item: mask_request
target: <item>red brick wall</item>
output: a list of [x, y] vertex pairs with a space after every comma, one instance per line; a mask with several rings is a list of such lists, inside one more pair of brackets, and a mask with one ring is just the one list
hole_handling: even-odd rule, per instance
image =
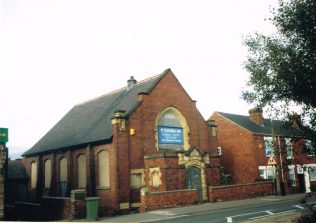
[[[146, 159], [145, 162], [146, 169], [145, 178], [145, 187], [149, 189], [149, 191], [155, 192], [162, 191], [177, 190], [186, 188], [185, 187], [185, 170], [181, 168], [179, 168], [178, 162], [178, 158], [159, 158], [155, 159]], [[149, 183], [150, 176], [149, 175], [149, 168], [151, 168], [152, 167], [158, 167], [160, 168], [161, 176], [161, 182], [162, 184], [158, 187], [152, 187]]]
[[[222, 148], [222, 156], [221, 163], [232, 175], [234, 184], [235, 183], [255, 182], [259, 175], [258, 166], [267, 166], [269, 157], [266, 157], [265, 152], [263, 137], [262, 135], [255, 135], [223, 117], [217, 113], [214, 113], [210, 119], [213, 119], [218, 127], [218, 132], [217, 139], [219, 144]], [[296, 178], [297, 182], [296, 187], [290, 187], [288, 184], [289, 175], [287, 165], [307, 164], [316, 163], [316, 156], [308, 157], [304, 148], [304, 141], [298, 138], [292, 138], [293, 159], [287, 159], [285, 141], [284, 137], [279, 137], [276, 142], [280, 142], [281, 153], [283, 169], [285, 188], [288, 193], [294, 193], [298, 192], [298, 178], [296, 174]], [[280, 165], [279, 154], [274, 158], [278, 165]]]
[[[157, 152], [156, 143], [155, 123], [159, 113], [163, 111], [166, 108], [171, 106], [177, 109], [185, 118], [188, 124], [190, 131], [190, 145], [195, 146], [202, 151], [215, 153], [217, 148], [210, 148], [210, 138], [207, 125], [204, 119], [196, 107], [196, 103], [189, 97], [187, 93], [182, 87], [174, 75], [169, 72], [148, 95], [142, 95], [142, 103], [130, 117], [129, 120], [129, 127], [135, 129], [135, 135], [130, 136], [131, 144], [130, 152], [131, 156], [131, 160], [135, 161], [132, 168], [136, 168], [142, 164], [143, 164], [142, 155], [139, 154], [139, 151], [143, 150], [145, 154], [149, 154]], [[143, 142], [140, 145], [139, 142]]]
[[[217, 149], [216, 138], [210, 136], [207, 125], [204, 119], [197, 109], [195, 101], [191, 99], [173, 74], [169, 71], [148, 95], [141, 95], [141, 103], [132, 114], [131, 113], [126, 122], [126, 131], [120, 131], [117, 125], [112, 125], [113, 141], [109, 144], [105, 144], [92, 146], [88, 145], [77, 148], [71, 148], [59, 151], [43, 156], [30, 157], [23, 160], [29, 175], [32, 158], [38, 162], [39, 184], [37, 194], [35, 190], [31, 191], [31, 196], [34, 200], [40, 198], [44, 193], [54, 196], [59, 196], [59, 159], [64, 156], [67, 158], [68, 170], [68, 179], [70, 189], [77, 189], [77, 155], [84, 154], [86, 158], [87, 168], [87, 196], [100, 196], [100, 213], [106, 213], [110, 209], [119, 209], [121, 203], [135, 203], [139, 202], [139, 190], [130, 189], [130, 169], [144, 169], [153, 166], [160, 166], [162, 173], [162, 184], [158, 191], [185, 189], [185, 170], [178, 166], [178, 158], [156, 160], [153, 164], [145, 164], [144, 156], [150, 154], [158, 153], [163, 151], [157, 151], [155, 125], [158, 114], [166, 108], [171, 106], [180, 111], [187, 121], [190, 131], [189, 139], [191, 146], [195, 146], [200, 152], [217, 153]], [[102, 150], [109, 151], [110, 159], [110, 188], [98, 188], [98, 159], [97, 154]], [[43, 162], [47, 159], [52, 159], [52, 185], [49, 191], [43, 191], [44, 180], [43, 175]], [[212, 185], [218, 184], [219, 175], [217, 171], [206, 171], [206, 181]], [[135, 134], [130, 136], [129, 132], [130, 127], [135, 130]], [[219, 163], [218, 158], [214, 162]]]
[[258, 160], [263, 159], [262, 157], [264, 154], [264, 148], [259, 146], [258, 141], [254, 139], [253, 134], [234, 123], [228, 120], [217, 113], [215, 113], [209, 118], [215, 120], [215, 124], [218, 126], [217, 131], [217, 138], [219, 146], [221, 146], [222, 150], [222, 154], [221, 163], [232, 175], [233, 184], [234, 183], [256, 182], [255, 181], [259, 174], [258, 169], [259, 164]]
[[210, 202], [226, 201], [244, 199], [256, 197], [271, 195], [273, 194], [274, 186], [275, 185], [271, 182], [260, 182], [256, 183], [240, 184], [233, 185], [214, 187], [209, 187], [209, 198]]
[[197, 190], [193, 189], [189, 189], [187, 190], [168, 191], [166, 192], [157, 192], [151, 193], [144, 195], [141, 196], [141, 203], [140, 212], [143, 212], [151, 210], [167, 208], [176, 207], [186, 206], [195, 204], [198, 200]]

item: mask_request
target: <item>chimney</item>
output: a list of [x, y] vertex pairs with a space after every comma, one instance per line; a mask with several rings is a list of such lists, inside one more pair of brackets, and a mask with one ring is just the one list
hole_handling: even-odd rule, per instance
[[255, 123], [262, 126], [264, 125], [264, 121], [262, 109], [260, 108], [253, 108], [248, 111], [250, 120]]
[[301, 116], [299, 114], [295, 113], [289, 117], [289, 119], [291, 126], [298, 129], [301, 128], [302, 124], [301, 123]]
[[127, 90], [130, 90], [132, 87], [133, 89], [133, 87], [137, 82], [132, 75], [129, 80], [127, 82]]

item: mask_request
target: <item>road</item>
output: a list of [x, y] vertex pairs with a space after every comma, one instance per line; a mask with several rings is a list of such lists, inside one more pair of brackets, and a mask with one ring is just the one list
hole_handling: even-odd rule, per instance
[[[296, 212], [302, 211], [304, 209], [304, 205], [300, 204], [297, 200], [282, 200], [278, 201], [272, 199], [270, 203], [269, 200], [265, 200], [262, 204], [258, 204], [250, 206], [242, 207], [236, 207], [226, 208], [221, 210], [199, 211], [192, 213], [180, 214], [176, 214], [171, 211], [165, 210], [161, 210], [153, 211], [149, 212], [150, 214], [157, 215], [158, 219], [156, 218], [149, 220], [145, 220], [140, 222], [151, 222], [178, 223], [190, 223], [194, 222], [221, 223], [228, 223], [241, 222], [253, 219], [279, 214], [281, 213]], [[314, 201], [309, 201], [309, 203], [316, 203], [315, 199]]]

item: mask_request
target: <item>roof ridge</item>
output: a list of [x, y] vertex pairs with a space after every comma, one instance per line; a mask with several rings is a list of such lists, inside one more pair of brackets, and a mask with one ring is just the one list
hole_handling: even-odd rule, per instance
[[[80, 106], [90, 102], [95, 101], [101, 98], [112, 95], [119, 92], [127, 89], [127, 86], [123, 87], [122, 87], [118, 89], [117, 89], [105, 94], [89, 99], [75, 105], [76, 106]], [[159, 74], [153, 76], [140, 81], [135, 84], [135, 86], [146, 83], [147, 82], [157, 78], [161, 76], [163, 76], [168, 72], [170, 71], [170, 67], [163, 72]]]

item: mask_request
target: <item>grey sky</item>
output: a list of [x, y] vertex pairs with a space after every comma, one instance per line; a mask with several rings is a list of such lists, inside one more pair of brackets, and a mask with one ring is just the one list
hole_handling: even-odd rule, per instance
[[269, 16], [269, 5], [276, 5], [277, 0], [204, 0], [167, 0], [152, 1], [146, 0], [117, 0], [113, 1], [99, 0], [1, 0], [0, 34], [0, 126], [9, 128], [10, 140], [8, 144], [11, 156], [14, 158], [32, 146], [64, 115], [76, 104], [125, 86], [127, 79], [131, 76], [141, 80], [160, 73], [170, 67], [191, 97], [197, 101], [197, 105], [205, 119], [215, 111], [246, 114], [250, 107], [239, 98], [248, 76], [242, 65], [246, 57], [246, 49], [242, 44], [243, 37], [256, 31], [268, 33], [273, 31], [271, 25], [263, 19]]

